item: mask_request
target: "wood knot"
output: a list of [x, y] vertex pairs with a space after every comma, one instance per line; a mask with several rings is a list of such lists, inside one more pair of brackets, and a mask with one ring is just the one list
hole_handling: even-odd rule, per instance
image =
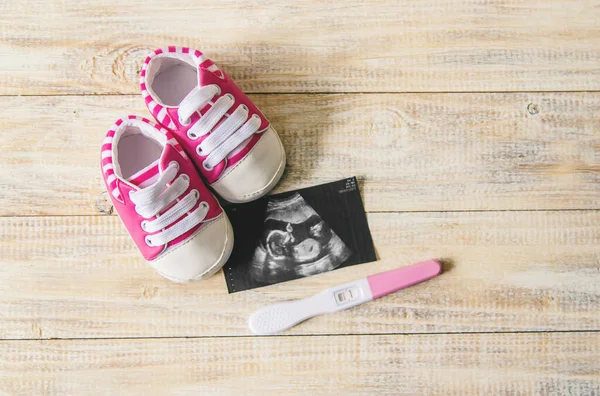
[[107, 191], [104, 191], [98, 195], [95, 200], [95, 206], [98, 211], [102, 214], [108, 215], [112, 214], [113, 210], [113, 206], [111, 201], [108, 195]]
[[31, 327], [32, 334], [34, 338], [42, 339], [43, 337], [43, 331], [41, 326], [38, 320], [34, 320], [36, 321], [32, 322]]
[[152, 286], [143, 286], [142, 293], [143, 297], [147, 299], [151, 299], [157, 296], [159, 291], [158, 287]]
[[142, 63], [146, 56], [151, 50], [150, 48], [132, 45], [114, 49], [109, 55], [113, 57], [113, 61], [111, 67], [111, 69], [113, 76], [122, 81], [126, 82], [130, 82], [130, 80], [136, 81], [139, 76], [139, 71], [142, 67]]
[[533, 103], [529, 103], [527, 107], [527, 110], [530, 115], [535, 115], [539, 113], [539, 108], [537, 104]]

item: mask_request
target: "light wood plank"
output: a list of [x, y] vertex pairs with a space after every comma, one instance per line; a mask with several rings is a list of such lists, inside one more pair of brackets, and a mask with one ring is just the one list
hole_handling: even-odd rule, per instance
[[33, 342], [0, 342], [0, 392], [11, 394], [159, 394], [203, 394], [226, 395], [254, 394], [269, 395], [372, 395], [426, 394], [431, 395], [596, 395], [600, 393], [600, 335], [596, 333], [550, 334], [463, 334], [359, 336], [186, 339], [53, 341]]
[[245, 90], [255, 92], [354, 92], [377, 91], [407, 92], [433, 91], [600, 90], [600, 8], [595, 0], [488, 0], [425, 0], [421, 1], [357, 0], [248, 1], [232, 0], [193, 2], [152, 0], [62, 1], [27, 0], [3, 2], [0, 8], [0, 94], [22, 95], [57, 94], [136, 93], [139, 68], [146, 54], [157, 46], [186, 45], [200, 48], [228, 71]]
[[247, 317], [258, 308], [278, 301], [305, 297], [329, 287], [385, 270], [436, 257], [454, 260], [454, 267], [436, 279], [349, 311], [318, 317], [292, 329], [288, 334], [337, 334], [558, 330], [600, 330], [600, 211], [506, 212], [371, 214], [369, 219], [380, 261], [264, 288], [228, 295], [222, 273], [202, 282], [180, 285], [160, 278], [138, 255], [116, 216], [0, 218], [0, 339], [43, 338], [198, 336], [248, 335]]
[[[526, 94], [503, 94], [281, 95], [252, 95], [253, 99], [270, 118], [282, 137], [289, 158], [286, 172], [278, 191], [326, 182], [353, 175], [359, 176], [367, 211], [480, 210], [531, 209], [600, 209], [600, 93]], [[0, 183], [0, 215], [45, 215], [98, 214], [96, 202], [103, 189], [99, 168], [99, 148], [106, 131], [117, 117], [130, 113], [146, 114], [141, 96], [109, 97], [42, 97], [0, 98], [0, 128], [3, 132]], [[527, 109], [529, 104], [536, 105], [538, 114], [531, 114]]]

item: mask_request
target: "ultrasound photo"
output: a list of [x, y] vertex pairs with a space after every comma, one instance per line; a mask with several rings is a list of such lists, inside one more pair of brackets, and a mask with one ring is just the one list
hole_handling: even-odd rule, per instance
[[234, 229], [235, 243], [232, 255], [224, 269], [229, 292], [231, 293], [313, 275], [343, 267], [376, 260], [375, 253], [362, 202], [357, 186], [356, 177], [296, 191], [268, 196], [248, 204], [231, 204], [225, 207]]

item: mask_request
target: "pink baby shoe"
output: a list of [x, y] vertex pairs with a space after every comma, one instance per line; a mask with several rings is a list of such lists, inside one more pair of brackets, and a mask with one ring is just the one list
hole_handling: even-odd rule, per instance
[[146, 119], [134, 115], [118, 120], [108, 132], [102, 146], [101, 155], [101, 164], [104, 181], [115, 208], [128, 231], [143, 256], [164, 277], [177, 282], [196, 280], [210, 276], [223, 266], [232, 251], [233, 243], [233, 233], [229, 221], [218, 202], [206, 186], [189, 158], [174, 137], [165, 129]]
[[228, 75], [198, 50], [171, 46], [153, 51], [145, 60], [141, 73], [140, 88], [148, 108], [162, 126], [172, 132], [195, 163], [209, 185], [226, 200], [237, 203], [251, 201], [264, 195], [274, 187], [283, 173], [286, 161], [285, 152], [278, 135], [264, 116]]

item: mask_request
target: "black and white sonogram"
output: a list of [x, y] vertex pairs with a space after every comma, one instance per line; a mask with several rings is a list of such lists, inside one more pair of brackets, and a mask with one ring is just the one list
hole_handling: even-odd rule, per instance
[[233, 253], [224, 268], [224, 272], [230, 293], [313, 275], [364, 262], [374, 261], [376, 257], [363, 206], [355, 177], [336, 182], [295, 191], [270, 196], [245, 204], [224, 206], [234, 228], [235, 240]]
[[291, 196], [286, 198], [269, 198], [267, 202], [266, 214], [264, 231], [251, 261], [250, 274], [253, 280], [263, 283], [275, 283], [283, 279], [291, 279], [308, 276], [332, 270], [340, 266], [353, 253], [332, 229], [321, 218], [298, 192]]

